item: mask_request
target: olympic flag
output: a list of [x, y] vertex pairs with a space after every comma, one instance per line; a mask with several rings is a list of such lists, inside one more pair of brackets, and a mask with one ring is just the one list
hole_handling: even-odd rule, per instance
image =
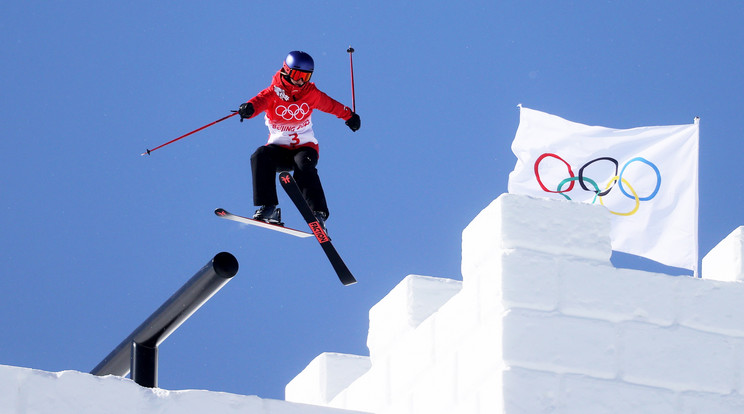
[[699, 129], [698, 122], [686, 125], [641, 127], [630, 129], [614, 129], [575, 123], [547, 113], [525, 108], [520, 105], [520, 123], [511, 147], [518, 161], [509, 176], [508, 191], [512, 193], [571, 200], [604, 205], [612, 214], [611, 242], [613, 250], [645, 257], [663, 264], [697, 271], [698, 251], [698, 167]]

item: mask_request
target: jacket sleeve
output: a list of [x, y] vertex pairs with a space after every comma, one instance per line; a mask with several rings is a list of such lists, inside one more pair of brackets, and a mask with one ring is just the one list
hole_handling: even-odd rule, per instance
[[253, 105], [254, 109], [254, 113], [252, 118], [263, 112], [267, 109], [271, 98], [274, 93], [271, 87], [268, 87], [260, 92], [255, 96], [248, 101]]
[[338, 102], [321, 91], [317, 89], [313, 90], [314, 98], [314, 108], [324, 112], [332, 114], [344, 120], [348, 120], [352, 115], [351, 109]]

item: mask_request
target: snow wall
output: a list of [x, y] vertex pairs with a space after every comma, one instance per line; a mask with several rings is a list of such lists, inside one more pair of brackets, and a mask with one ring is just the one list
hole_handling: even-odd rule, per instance
[[612, 267], [609, 237], [610, 214], [604, 207], [504, 194], [482, 211], [462, 233], [462, 281], [410, 275], [370, 310], [369, 356], [324, 353], [317, 357], [286, 386], [286, 402], [208, 391], [172, 391], [142, 388], [130, 380], [113, 376], [99, 377], [73, 371], [55, 373], [0, 365], [0, 413], [165, 413], [330, 414], [353, 413], [588, 413], [744, 413], [744, 310], [739, 306], [744, 296], [744, 226], [735, 230], [703, 259], [702, 278], [678, 277]]
[[610, 264], [610, 214], [604, 207], [506, 194], [491, 203], [464, 229], [462, 243], [462, 283], [452, 280], [410, 275], [371, 309], [368, 342], [370, 357], [335, 354], [322, 354], [286, 386], [286, 400], [378, 413], [526, 413], [596, 414], [601, 413], [697, 413], [744, 413], [744, 280], [744, 226], [737, 229], [703, 258], [702, 279], [615, 268]]

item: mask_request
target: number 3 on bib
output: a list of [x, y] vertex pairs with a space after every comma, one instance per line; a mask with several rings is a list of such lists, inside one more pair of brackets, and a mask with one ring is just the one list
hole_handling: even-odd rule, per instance
[[292, 147], [293, 147], [297, 146], [300, 142], [300, 140], [297, 133], [292, 133], [288, 135], [291, 137], [291, 143]]

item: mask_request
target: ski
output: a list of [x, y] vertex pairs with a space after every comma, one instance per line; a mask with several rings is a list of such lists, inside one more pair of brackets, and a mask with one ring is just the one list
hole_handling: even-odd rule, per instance
[[256, 226], [303, 238], [312, 237], [314, 234], [291, 228], [285, 227], [281, 225], [268, 223], [258, 220], [233, 214], [221, 208], [217, 208], [214, 212], [218, 217], [242, 223]]
[[304, 198], [292, 175], [287, 172], [281, 172], [279, 178], [282, 186], [305, 220], [323, 249], [343, 285], [350, 285], [356, 283], [356, 280], [332, 244], [331, 240], [318, 221]]

